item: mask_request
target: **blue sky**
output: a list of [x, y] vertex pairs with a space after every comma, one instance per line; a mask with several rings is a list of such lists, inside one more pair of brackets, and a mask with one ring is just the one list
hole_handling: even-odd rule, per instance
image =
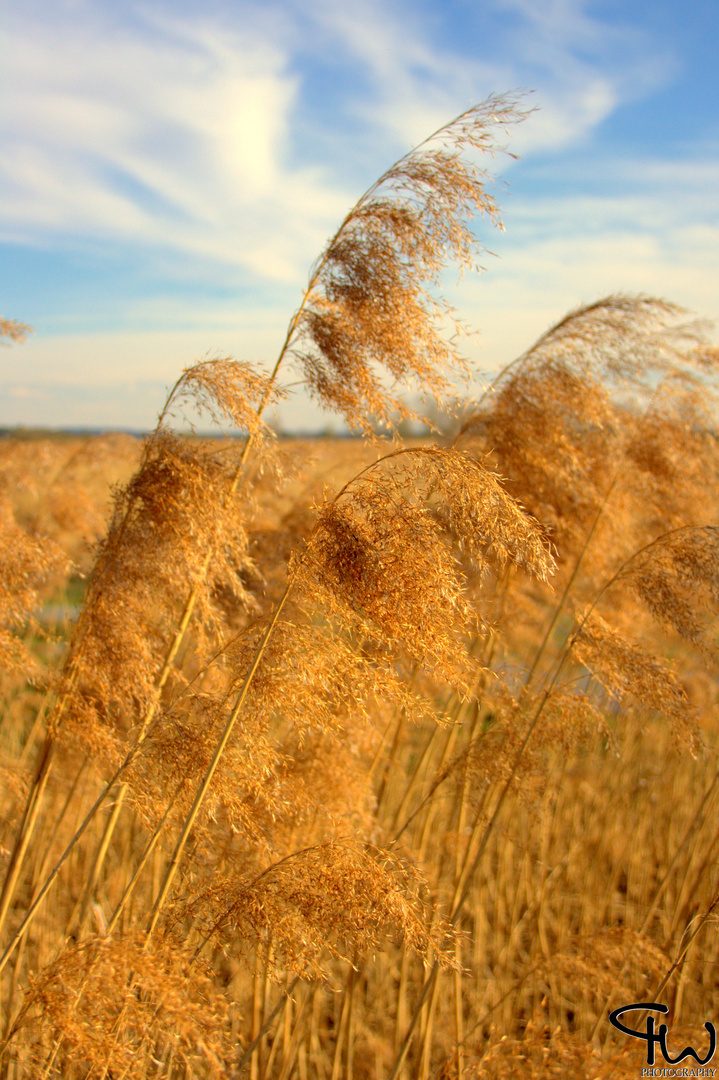
[[[521, 158], [490, 161], [506, 232], [478, 221], [487, 272], [458, 280], [451, 272], [446, 286], [463, 319], [481, 333], [465, 350], [480, 370], [490, 371], [521, 351], [569, 308], [617, 290], [662, 296], [719, 320], [719, 9], [714, 0], [367, 0], [165, 0], [5, 0], [0, 15], [0, 315], [32, 324], [36, 331], [25, 343], [0, 351], [0, 425], [150, 427], [161, 406], [165, 389], [195, 357], [227, 354], [271, 367], [311, 265], [347, 209], [389, 164], [440, 124], [490, 94], [525, 88], [533, 114], [508, 133], [508, 147]], [[297, 388], [281, 419], [289, 426], [325, 425]]]

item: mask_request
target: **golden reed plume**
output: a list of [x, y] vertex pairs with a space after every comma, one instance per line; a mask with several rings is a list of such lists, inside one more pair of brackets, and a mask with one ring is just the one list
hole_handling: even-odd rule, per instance
[[[383, 447], [346, 439], [309, 445], [278, 440], [264, 419], [292, 366], [316, 401], [356, 431], [374, 433], [413, 416], [406, 394], [447, 397], [469, 370], [452, 332], [460, 323], [440, 292], [447, 264], [473, 270], [480, 247], [470, 222], [477, 213], [500, 224], [483, 165], [505, 127], [527, 114], [510, 95], [469, 109], [389, 168], [348, 213], [314, 265], [269, 374], [228, 358], [200, 361], [182, 372], [143, 445], [102, 439], [63, 451], [24, 454], [17, 440], [2, 447], [1, 647], [4, 653], [1, 830], [0, 1068], [11, 1077], [109, 1077], [400, 1080], [553, 1074], [554, 1065], [588, 1077], [636, 1075], [636, 1060], [603, 1029], [609, 1008], [670, 994], [679, 1034], [716, 1007], [716, 942], [704, 934], [701, 954], [690, 949], [717, 906], [711, 872], [716, 852], [715, 677], [719, 579], [716, 538], [716, 349], [679, 308], [656, 298], [616, 294], [572, 311], [499, 375], [454, 439]], [[68, 567], [98, 531], [100, 465], [118, 467], [108, 517], [86, 578]], [[239, 433], [216, 441], [179, 435], [171, 424], [180, 410]], [[3, 321], [1, 335], [19, 341], [26, 327]]]

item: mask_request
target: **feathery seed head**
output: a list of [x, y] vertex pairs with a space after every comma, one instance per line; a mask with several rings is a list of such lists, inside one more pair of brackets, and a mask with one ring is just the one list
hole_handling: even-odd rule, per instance
[[431, 944], [441, 962], [451, 967], [452, 961], [448, 940], [448, 928], [440, 919], [428, 928], [427, 912], [421, 898], [421, 879], [410, 866], [388, 851], [345, 838], [319, 844], [287, 856], [252, 879], [228, 879], [208, 884], [188, 901], [175, 907], [175, 918], [197, 918], [205, 936], [221, 935], [223, 941], [232, 940], [244, 949], [253, 944], [266, 954], [271, 940], [276, 964], [308, 978], [330, 979], [332, 958], [348, 963], [380, 947], [387, 934], [400, 934], [406, 946], [424, 957]]
[[186, 368], [176, 384], [165, 408], [165, 414], [170, 407], [179, 404], [188, 404], [198, 411], [206, 413], [215, 425], [220, 427], [227, 422], [254, 437], [268, 437], [271, 433], [261, 419], [261, 413], [265, 406], [283, 396], [282, 391], [263, 374], [255, 370], [249, 363], [229, 358], [217, 358], [200, 361]]
[[21, 1012], [13, 1028], [28, 1045], [39, 1068], [54, 1047], [58, 1067], [55, 1075], [75, 1075], [75, 1067], [82, 1066], [82, 1075], [93, 1080], [110, 1075], [147, 1075], [157, 1067], [157, 1055], [172, 1052], [190, 1073], [201, 1067], [204, 1076], [226, 1076], [222, 1067], [230, 1052], [227, 1003], [200, 959], [166, 936], [156, 936], [149, 942], [135, 931], [117, 938], [90, 938], [66, 948], [30, 982]]
[[341, 413], [352, 428], [371, 430], [370, 416], [389, 425], [395, 419], [414, 415], [398, 394], [414, 382], [425, 393], [439, 397], [452, 390], [452, 376], [466, 374], [467, 366], [452, 343], [445, 338], [439, 324], [452, 315], [450, 305], [432, 295], [445, 265], [451, 261], [468, 268], [479, 245], [468, 222], [479, 211], [498, 224], [497, 206], [486, 190], [487, 175], [464, 156], [466, 151], [493, 152], [495, 127], [524, 118], [512, 98], [495, 98], [456, 119], [433, 136], [451, 149], [419, 146], [388, 170], [347, 216], [313, 270], [305, 301], [291, 332], [291, 351], [304, 370], [310, 391], [322, 405]]
[[[11, 342], [21, 343], [32, 330], [30, 326], [17, 321], [0, 317], [0, 345], [7, 345]], [[9, 341], [1, 340], [8, 337]]]
[[322, 508], [316, 527], [298, 563], [299, 572], [319, 590], [329, 609], [358, 635], [402, 651], [437, 675], [466, 687], [471, 681], [463, 638], [483, 624], [476, 607], [470, 600], [458, 559], [462, 548], [483, 566], [513, 562], [544, 578], [554, 566], [541, 530], [503, 490], [498, 481], [484, 467], [459, 452], [422, 448], [392, 454], [372, 467]]
[[619, 574], [619, 580], [628, 582], [655, 618], [674, 629], [686, 640], [696, 645], [709, 657], [716, 657], [716, 640], [715, 631], [719, 605], [719, 529], [715, 526], [689, 526], [674, 530], [655, 541], [635, 558], [630, 560]]
[[656, 713], [668, 720], [675, 738], [694, 749], [698, 746], [697, 729], [698, 717], [678, 677], [665, 661], [649, 653], [608, 624], [597, 612], [593, 611], [589, 616], [581, 621], [574, 649], [576, 656], [618, 701], [628, 700], [647, 713]]

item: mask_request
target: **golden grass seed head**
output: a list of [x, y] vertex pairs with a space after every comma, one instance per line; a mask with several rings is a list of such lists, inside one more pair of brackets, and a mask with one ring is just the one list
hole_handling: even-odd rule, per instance
[[464, 155], [468, 149], [486, 153], [496, 149], [491, 133], [497, 126], [523, 118], [513, 99], [492, 99], [493, 107], [477, 106], [435, 134], [448, 148], [418, 147], [390, 168], [349, 213], [316, 265], [303, 307], [295, 325], [291, 351], [302, 368], [311, 394], [325, 407], [341, 413], [350, 427], [371, 430], [371, 418], [391, 426], [394, 419], [412, 416], [400, 393], [414, 382], [424, 392], [440, 398], [452, 390], [454, 377], [467, 374], [467, 365], [452, 342], [443, 335], [440, 323], [452, 314], [451, 306], [431, 293], [448, 261], [471, 267], [478, 244], [468, 222], [477, 210], [498, 224], [497, 206], [486, 190], [487, 175]]
[[449, 928], [440, 920], [430, 923], [422, 896], [422, 880], [412, 866], [386, 851], [346, 838], [318, 844], [287, 856], [253, 878], [236, 878], [213, 882], [170, 912], [170, 917], [199, 919], [203, 935], [218, 935], [244, 949], [254, 946], [266, 953], [271, 939], [275, 966], [309, 978], [331, 979], [333, 959], [349, 963], [379, 948], [388, 935], [400, 935], [407, 946], [424, 958], [430, 945], [443, 964], [453, 964], [448, 938]]
[[[189, 586], [196, 586], [196, 607], [205, 635], [222, 622], [213, 597], [216, 584], [236, 597], [247, 610], [253, 602], [242, 586], [241, 570], [250, 566], [242, 500], [226, 498], [234, 470], [231, 458], [209, 452], [160, 428], [149, 442], [140, 467], [128, 484], [115, 493], [115, 508], [106, 539], [101, 543], [73, 648], [72, 679], [76, 689], [62, 720], [63, 738], [89, 739], [88, 715], [121, 741], [142, 723], [142, 717], [156, 697], [155, 682], [180, 617]], [[206, 574], [207, 551], [217, 551], [211, 575]]]
[[19, 1018], [15, 1023], [15, 1040], [26, 1042], [39, 1067], [55, 1046], [58, 1075], [96, 1078], [128, 1072], [140, 1077], [156, 1065], [156, 1055], [172, 1052], [188, 1069], [203, 1068], [204, 1075], [220, 1077], [230, 1052], [227, 1003], [201, 959], [194, 957], [189, 949], [161, 934], [148, 941], [138, 931], [111, 938], [93, 938], [65, 947], [57, 958], [31, 979]]
[[472, 684], [474, 664], [468, 663], [464, 639], [484, 626], [481, 614], [469, 594], [458, 556], [461, 548], [483, 565], [517, 564], [544, 578], [554, 567], [541, 528], [503, 490], [501, 484], [483, 466], [456, 452], [421, 448], [415, 452], [397, 452], [370, 469], [321, 509], [317, 524], [296, 566], [311, 588], [320, 590], [328, 610], [357, 635], [388, 645], [440, 677], [466, 689]]
[[698, 647], [708, 660], [716, 657], [715, 629], [719, 610], [719, 529], [712, 525], [696, 525], [677, 528], [661, 536], [627, 562], [617, 575], [620, 583], [628, 583], [646, 607], [659, 622], [674, 629], [682, 638]]
[[189, 405], [195, 410], [209, 416], [213, 424], [219, 427], [229, 423], [255, 439], [266, 439], [272, 434], [260, 416], [266, 405], [277, 402], [283, 395], [283, 391], [265, 375], [246, 362], [228, 358], [210, 358], [198, 362], [186, 368], [174, 389], [165, 411], [177, 405]]
[[28, 334], [33, 332], [32, 327], [15, 320], [0, 317], [0, 345], [6, 346], [12, 343], [22, 343]]
[[68, 561], [56, 543], [48, 538], [31, 534], [17, 524], [11, 504], [5, 495], [0, 494], [0, 655], [4, 669], [36, 676], [38, 671], [37, 661], [20, 635], [40, 603], [42, 594], [48, 583], [55, 583], [68, 570]]
[[634, 702], [639, 709], [648, 713], [655, 713], [666, 718], [677, 741], [694, 749], [698, 746], [698, 717], [680, 680], [666, 661], [649, 653], [608, 624], [597, 612], [593, 612], [581, 620], [574, 650], [576, 656], [619, 701], [626, 700]]
[[[685, 309], [656, 297], [616, 293], [572, 310], [541, 336], [532, 347], [505, 370], [507, 375], [516, 368], [541, 364], [551, 359], [580, 373], [589, 374], [594, 380], [614, 384], [643, 384], [653, 391], [656, 378], [676, 368], [688, 351], [706, 340], [700, 327], [677, 327], [677, 320], [686, 315]], [[506, 376], [500, 374], [499, 385]]]

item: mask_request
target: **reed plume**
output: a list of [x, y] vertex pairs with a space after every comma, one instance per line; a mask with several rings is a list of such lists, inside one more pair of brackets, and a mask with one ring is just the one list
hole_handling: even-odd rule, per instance
[[[71, 734], [114, 766], [122, 756], [121, 746], [131, 732], [142, 727], [143, 719], [156, 700], [158, 675], [171, 643], [173, 629], [179, 619], [188, 582], [194, 587], [201, 634], [213, 641], [213, 628], [224, 624], [213, 597], [219, 593], [246, 608], [253, 604], [242, 584], [242, 576], [251, 566], [245, 522], [247, 506], [238, 492], [233, 500], [226, 497], [236, 471], [239, 452], [217, 455], [173, 434], [165, 425], [165, 416], [189, 400], [216, 417], [242, 427], [257, 441], [265, 431], [255, 408], [268, 383], [243, 364], [223, 360], [200, 362], [185, 371], [172, 390], [153, 436], [147, 442], [139, 469], [127, 485], [116, 492], [108, 534], [100, 546], [71, 653], [67, 676], [73, 687], [65, 711], [53, 719], [66, 740]], [[207, 575], [206, 551], [215, 553], [211, 577]], [[114, 754], [109, 747], [116, 738], [121, 740]], [[202, 636], [195, 642], [202, 656]]]
[[26, 1044], [32, 1065], [40, 1070], [49, 1058], [58, 1075], [96, 1077], [132, 1072], [140, 1076], [160, 1065], [190, 1070], [200, 1065], [206, 1075], [221, 1077], [231, 1049], [227, 1037], [227, 1004], [204, 964], [179, 943], [165, 937], [148, 944], [135, 932], [114, 939], [95, 937], [65, 948], [30, 984], [11, 1035]]
[[477, 270], [475, 258], [479, 245], [468, 221], [476, 212], [486, 215], [495, 225], [501, 225], [495, 200], [487, 190], [488, 173], [471, 160], [474, 153], [494, 155], [498, 149], [493, 132], [525, 117], [516, 99], [495, 96], [470, 109], [440, 129], [385, 172], [350, 211], [313, 268], [302, 305], [291, 322], [284, 350], [299, 364], [311, 395], [324, 407], [343, 416], [351, 427], [369, 432], [376, 423], [388, 425], [415, 415], [401, 395], [413, 387], [432, 397], [444, 397], [453, 387], [452, 377], [469, 371], [454, 342], [443, 333], [443, 324], [454, 319], [450, 305], [435, 294], [447, 262]]
[[[0, 317], [0, 345], [8, 345], [12, 342], [19, 343], [25, 340], [26, 336], [33, 331], [31, 327], [18, 321]], [[10, 339], [5, 342], [4, 338]]]
[[452, 685], [463, 666], [461, 636], [477, 630], [479, 616], [466, 595], [456, 556], [459, 551], [469, 554], [482, 568], [502, 568], [510, 562], [545, 580], [554, 567], [541, 527], [505, 492], [497, 477], [481, 464], [459, 452], [426, 448], [390, 455], [385, 468], [375, 467], [324, 507], [308, 545], [304, 568], [338, 613], [352, 620], [356, 633], [378, 641], [385, 648], [396, 642], [412, 660], [428, 666]]
[[[500, 375], [454, 446], [406, 446], [378, 456], [348, 440], [320, 454], [335, 461], [281, 489], [285, 468], [263, 419], [292, 361], [317, 401], [359, 431], [413, 415], [404, 393], [446, 394], [467, 368], [452, 335], [454, 314], [440, 296], [440, 272], [450, 262], [469, 269], [479, 248], [468, 219], [477, 212], [500, 224], [480, 156], [497, 151], [497, 131], [523, 114], [508, 96], [470, 109], [392, 166], [351, 209], [319, 257], [270, 375], [230, 359], [204, 360], [181, 373], [127, 483], [119, 484], [62, 669], [41, 675], [53, 691], [31, 719], [24, 692], [26, 653], [17, 653], [24, 739], [2, 758], [1, 856], [8, 864], [0, 910], [8, 931], [2, 956], [3, 1058], [15, 1076], [229, 1076], [385, 1080], [552, 1074], [625, 1075], [626, 1050], [592, 1050], [607, 996], [667, 991], [678, 1016], [699, 1015], [715, 999], [716, 943], [707, 935], [702, 956], [687, 955], [685, 928], [703, 928], [712, 911], [719, 777], [712, 745], [718, 571], [715, 526], [689, 524], [693, 505], [716, 506], [714, 386], [718, 353], [677, 307], [650, 297], [613, 295], [569, 313]], [[95, 443], [68, 456], [49, 447], [33, 478], [20, 449], [6, 456], [7, 495], [25, 475], [24, 507], [0, 520], [19, 557], [0, 569], [0, 607], [12, 646], [51, 566], [42, 533], [96, 532], [91, 507], [69, 497], [104, 451]], [[241, 442], [181, 438], [170, 426], [179, 409], [240, 430]]]
[[415, 869], [393, 854], [346, 837], [326, 841], [287, 856], [253, 878], [209, 882], [195, 895], [178, 905], [184, 918], [194, 915], [204, 939], [214, 938], [225, 947], [232, 942], [242, 951], [257, 947], [271, 962], [278, 969], [317, 979], [330, 980], [336, 968], [331, 962], [335, 958], [351, 964], [354, 957], [363, 956], [381, 947], [387, 935], [401, 935], [407, 946], [423, 956], [431, 945], [445, 963], [452, 964], [445, 923], [426, 919], [421, 878]]
[[[508, 489], [549, 528], [562, 565], [577, 557], [610, 492], [618, 508], [602, 521], [604, 547], [624, 558], [631, 553], [623, 522], [644, 519], [621, 501], [623, 487], [628, 486], [634, 498], [646, 497], [651, 485], [662, 487], [657, 501], [666, 515], [672, 484], [667, 482], [670, 459], [674, 461], [686, 492], [687, 469], [692, 470], [692, 456], [679, 459], [682, 449], [698, 453], [702, 440], [697, 403], [702, 397], [706, 415], [715, 390], [712, 378], [713, 351], [707, 346], [701, 325], [678, 322], [687, 312], [658, 298], [615, 294], [571, 311], [498, 375], [474, 416], [465, 421], [459, 445], [476, 438], [507, 479]], [[662, 532], [678, 522], [664, 517], [655, 524]], [[638, 549], [646, 535], [634, 534], [632, 540]], [[704, 440], [704, 461], [709, 450]]]
[[57, 580], [67, 566], [67, 561], [62, 552], [49, 538], [30, 534], [18, 525], [10, 502], [6, 494], [0, 491], [0, 653], [4, 669], [37, 675], [38, 669], [36, 660], [20, 635], [38, 606], [43, 589], [49, 581]]

